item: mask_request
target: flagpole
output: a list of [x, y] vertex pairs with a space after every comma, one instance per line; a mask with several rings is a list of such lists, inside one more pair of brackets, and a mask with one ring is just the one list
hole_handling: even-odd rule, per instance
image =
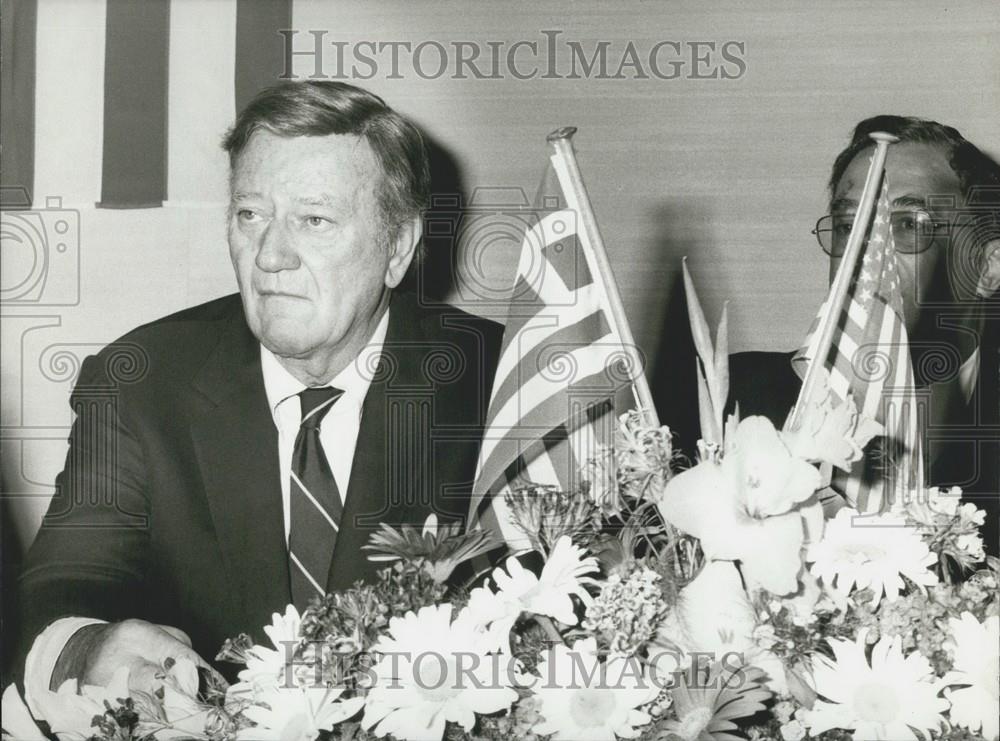
[[833, 338], [858, 260], [860, 256], [876, 200], [880, 190], [879, 186], [884, 167], [889, 145], [898, 141], [898, 137], [884, 132], [873, 132], [869, 136], [877, 145], [864, 185], [859, 206], [854, 218], [845, 251], [827, 298], [827, 308], [821, 324], [816, 330], [819, 338], [816, 351], [810, 361], [788, 428], [796, 429], [807, 400], [812, 397], [814, 389], [830, 351]]
[[660, 423], [653, 401], [648, 382], [643, 371], [643, 364], [633, 337], [618, 288], [593, 211], [592, 205], [577, 162], [571, 140], [577, 129], [573, 127], [562, 127], [549, 134], [547, 139], [564, 165], [569, 178], [569, 184], [579, 205], [581, 223], [592, 246], [598, 275], [608, 299], [612, 320], [620, 338], [629, 363], [629, 373], [637, 403], [644, 412], [649, 423], [658, 427]]

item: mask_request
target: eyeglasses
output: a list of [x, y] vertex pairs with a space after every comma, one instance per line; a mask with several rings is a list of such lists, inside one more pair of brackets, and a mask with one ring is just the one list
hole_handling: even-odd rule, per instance
[[[936, 220], [926, 211], [918, 209], [892, 211], [890, 219], [894, 245], [898, 252], [906, 254], [916, 254], [926, 251], [932, 244], [936, 238], [948, 233], [949, 221]], [[826, 254], [835, 257], [842, 257], [844, 253], [854, 219], [854, 214], [834, 214], [821, 217], [812, 232]]]

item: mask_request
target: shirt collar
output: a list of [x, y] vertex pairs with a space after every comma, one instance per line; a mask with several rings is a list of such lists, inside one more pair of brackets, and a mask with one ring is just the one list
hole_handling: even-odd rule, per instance
[[[327, 385], [340, 389], [345, 392], [336, 406], [342, 409], [349, 404], [360, 409], [368, 390], [381, 355], [388, 327], [389, 310], [385, 310], [369, 341], [356, 358], [334, 377]], [[283, 367], [277, 357], [261, 343], [260, 348], [262, 372], [266, 395], [272, 414], [276, 416], [279, 405], [304, 390], [306, 386]]]

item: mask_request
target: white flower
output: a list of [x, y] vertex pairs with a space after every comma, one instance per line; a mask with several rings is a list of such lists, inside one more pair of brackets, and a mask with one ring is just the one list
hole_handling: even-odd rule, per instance
[[343, 701], [337, 701], [344, 690], [340, 688], [306, 687], [275, 688], [259, 693], [253, 705], [245, 710], [244, 715], [258, 725], [240, 730], [236, 739], [248, 741], [314, 741], [321, 731], [330, 730], [337, 724], [355, 715], [364, 704], [364, 698], [353, 698]]
[[982, 561], [985, 557], [984, 543], [981, 535], [977, 533], [966, 533], [956, 537], [956, 546], [965, 553], [974, 561]]
[[780, 434], [793, 454], [805, 460], [829, 463], [845, 471], [850, 471], [852, 464], [862, 458], [863, 450], [873, 437], [884, 433], [883, 425], [859, 413], [851, 395], [840, 403], [830, 389], [829, 373], [821, 368], [819, 382], [815, 384], [812, 398], [804, 403], [797, 427], [793, 430], [783, 430]]
[[861, 516], [857, 510], [845, 506], [826, 525], [823, 538], [808, 547], [806, 560], [813, 563], [811, 572], [843, 597], [847, 597], [853, 589], [871, 588], [873, 592], [873, 608], [881, 599], [883, 594], [891, 601], [895, 599], [904, 585], [901, 576], [905, 576], [919, 586], [929, 586], [938, 583], [937, 576], [927, 569], [936, 562], [937, 557], [913, 528], [905, 526], [902, 519], [893, 514], [869, 515]]
[[723, 656], [730, 652], [743, 652], [753, 645], [753, 633], [757, 623], [756, 614], [743, 587], [739, 573], [733, 562], [708, 562], [695, 579], [681, 590], [675, 610], [681, 632], [673, 641], [685, 651], [711, 652], [713, 661], [721, 661]]
[[964, 502], [958, 509], [957, 513], [962, 525], [973, 525], [977, 527], [981, 526], [985, 523], [986, 511], [979, 509], [973, 502]]
[[10, 683], [3, 692], [0, 708], [2, 717], [2, 726], [5, 738], [10, 738], [16, 741], [47, 741], [46, 737], [42, 734], [29, 710], [19, 694], [15, 685]]
[[722, 561], [708, 562], [696, 578], [680, 591], [676, 606], [662, 626], [658, 636], [687, 653], [709, 654], [714, 662], [727, 662], [737, 655], [743, 664], [754, 665], [767, 675], [766, 685], [778, 695], [787, 695], [787, 685], [783, 665], [773, 652], [759, 645], [754, 637], [758, 622], [757, 615], [743, 586], [739, 572], [734, 563]]
[[60, 740], [86, 738], [92, 733], [91, 722], [94, 716], [104, 714], [106, 701], [113, 707], [119, 704], [118, 700], [129, 697], [128, 683], [129, 667], [122, 667], [114, 673], [110, 682], [106, 687], [87, 685], [80, 687], [77, 679], [67, 679], [55, 692], [45, 691], [32, 696], [41, 719], [48, 723], [52, 731]]
[[543, 567], [540, 577], [527, 569], [514, 557], [507, 559], [506, 569], [497, 567], [491, 575], [499, 590], [495, 593], [486, 586], [472, 590], [470, 594], [469, 609], [474, 620], [484, 626], [490, 626], [491, 649], [507, 649], [509, 632], [522, 612], [550, 617], [568, 625], [576, 625], [578, 621], [571, 596], [576, 595], [588, 606], [593, 600], [583, 587], [594, 582], [586, 576], [599, 570], [595, 557], [584, 557], [585, 550], [574, 545], [568, 535], [558, 539]]
[[821, 484], [821, 476], [814, 466], [791, 454], [770, 421], [763, 417], [753, 416], [743, 420], [726, 438], [726, 452], [720, 464], [708, 459], [672, 478], [656, 502], [665, 520], [698, 539], [707, 558], [717, 560], [740, 560], [743, 576], [777, 596], [795, 592], [798, 587], [797, 576], [801, 569], [801, 551], [807, 535], [813, 537], [815, 514], [821, 519], [820, 506], [813, 495]]
[[254, 645], [247, 653], [246, 668], [238, 673], [239, 683], [230, 688], [230, 692], [235, 695], [263, 693], [287, 684], [285, 674], [287, 666], [291, 663], [294, 650], [300, 639], [301, 618], [295, 606], [290, 604], [286, 608], [284, 615], [276, 612], [272, 614], [272, 624], [263, 628], [274, 648], [258, 645]]
[[980, 732], [988, 741], [1000, 736], [1000, 617], [993, 615], [980, 624], [970, 612], [963, 612], [959, 619], [949, 618], [951, 635], [944, 647], [952, 651], [954, 658], [954, 669], [945, 676], [944, 683], [951, 685], [967, 685], [957, 689], [946, 690], [946, 695], [952, 704], [950, 718], [953, 723], [966, 727], [973, 732]]
[[936, 683], [930, 663], [917, 651], [903, 658], [900, 636], [882, 638], [873, 648], [870, 665], [865, 654], [867, 630], [862, 630], [855, 641], [828, 639], [836, 659], [817, 654], [813, 654], [813, 678], [819, 696], [811, 710], [799, 714], [813, 737], [832, 728], [854, 730], [853, 738], [859, 741], [877, 740], [900, 741], [916, 739], [915, 730], [928, 739], [931, 731], [938, 731], [943, 721], [942, 715], [948, 708], [948, 701], [938, 695], [941, 687]]
[[780, 726], [780, 733], [784, 741], [800, 741], [806, 736], [806, 729], [802, 722], [795, 718]]
[[920, 525], [930, 528], [940, 525], [940, 518], [950, 519], [957, 515], [962, 492], [960, 487], [951, 487], [947, 490], [939, 487], [927, 487], [911, 493], [909, 497], [894, 503], [894, 511], [903, 512]]
[[400, 739], [437, 741], [443, 736], [446, 721], [457, 723], [468, 731], [475, 725], [475, 713], [485, 714], [507, 709], [519, 696], [511, 686], [515, 679], [508, 671], [511, 665], [508, 656], [501, 654], [487, 655], [488, 638], [466, 609], [452, 621], [452, 605], [446, 604], [422, 607], [418, 613], [409, 612], [403, 617], [395, 617], [390, 620], [388, 634], [381, 637], [372, 650], [381, 657], [372, 670], [375, 679], [366, 701], [363, 726], [379, 736], [391, 734]]
[[726, 441], [726, 449], [722, 466], [740, 492], [749, 516], [760, 518], [788, 513], [795, 505], [807, 500], [820, 486], [821, 478], [816, 468], [793, 455], [767, 417], [751, 416], [740, 421], [734, 433]]
[[615, 657], [602, 664], [599, 660], [595, 638], [575, 642], [572, 649], [560, 644], [548, 650], [538, 667], [540, 678], [533, 690], [539, 701], [538, 709], [543, 719], [531, 729], [539, 735], [552, 735], [552, 741], [615, 741], [615, 737], [636, 738], [640, 734], [637, 728], [651, 722], [650, 715], [635, 708], [653, 702], [660, 690], [649, 676], [638, 670], [635, 657]]

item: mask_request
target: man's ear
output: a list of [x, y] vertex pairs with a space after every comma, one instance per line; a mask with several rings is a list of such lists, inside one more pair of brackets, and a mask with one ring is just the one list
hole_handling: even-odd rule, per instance
[[1000, 289], [1000, 238], [996, 238], [987, 242], [983, 249], [982, 264], [977, 290], [977, 295], [983, 298], [989, 298]]
[[415, 255], [422, 236], [422, 216], [418, 215], [403, 223], [399, 228], [395, 237], [389, 244], [390, 258], [385, 275], [385, 285], [390, 288], [395, 288], [401, 283]]

